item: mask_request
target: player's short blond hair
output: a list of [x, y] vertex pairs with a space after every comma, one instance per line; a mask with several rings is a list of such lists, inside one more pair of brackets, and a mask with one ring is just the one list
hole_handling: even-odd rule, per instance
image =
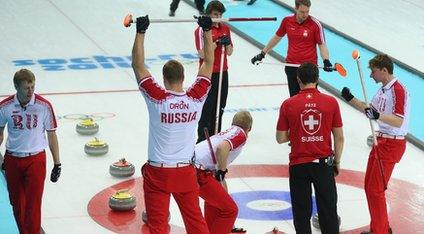
[[26, 69], [19, 69], [14, 75], [13, 81], [15, 86], [15, 87], [19, 87], [24, 81], [31, 84], [35, 82], [35, 76], [30, 70]]
[[251, 129], [253, 120], [251, 114], [248, 112], [250, 111], [242, 110], [244, 111], [240, 111], [235, 114], [232, 121], [232, 125], [234, 125], [238, 126], [242, 128], [246, 131], [250, 131]]

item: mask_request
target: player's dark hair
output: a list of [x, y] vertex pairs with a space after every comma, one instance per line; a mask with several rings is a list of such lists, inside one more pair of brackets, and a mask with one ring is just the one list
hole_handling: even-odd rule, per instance
[[209, 15], [213, 12], [211, 11], [217, 11], [221, 13], [222, 15], [226, 10], [226, 9], [222, 2], [221, 2], [217, 0], [212, 0], [214, 1], [209, 2], [206, 8], [206, 14]]
[[303, 5], [309, 7], [311, 6], [311, 1], [309, 0], [295, 0], [295, 8], [297, 8], [301, 5]]
[[304, 85], [306, 85], [312, 83], [317, 83], [319, 76], [319, 72], [318, 68], [315, 64], [308, 62], [307, 63], [303, 63], [298, 69], [297, 72], [297, 76]]
[[184, 69], [183, 65], [179, 62], [175, 60], [169, 60], [164, 64], [162, 72], [163, 74], [164, 79], [166, 79], [171, 84], [183, 81], [184, 77]]
[[393, 62], [389, 56], [385, 54], [379, 54], [377, 55], [369, 61], [369, 68], [377, 68], [381, 70], [382, 68], [386, 68], [387, 69], [389, 74], [393, 74]]
[[28, 83], [34, 83], [35, 81], [35, 76], [30, 70], [26, 69], [21, 69], [15, 73], [14, 76], [13, 81], [15, 86], [18, 87], [19, 87], [22, 82], [24, 81]]

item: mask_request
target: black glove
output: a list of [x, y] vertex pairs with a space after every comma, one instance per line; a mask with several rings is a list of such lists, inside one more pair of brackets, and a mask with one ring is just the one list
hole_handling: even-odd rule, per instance
[[350, 102], [354, 97], [350, 91], [350, 89], [346, 87], [344, 87], [341, 92], [341, 96], [347, 101]]
[[256, 64], [256, 62], [262, 61], [263, 58], [265, 58], [265, 54], [262, 50], [260, 54], [258, 54], [251, 59], [251, 63], [254, 64]]
[[331, 60], [325, 59], [324, 58], [323, 63], [324, 65], [323, 70], [327, 72], [332, 72], [333, 70], [333, 66], [331, 62], [329, 61]]
[[147, 14], [146, 16], [140, 17], [139, 16], [136, 20], [136, 27], [137, 33], [142, 33], [143, 35], [146, 31], [150, 23], [148, 16]]
[[202, 16], [204, 15], [197, 17], [198, 21], [197, 22], [199, 26], [203, 29], [204, 32], [211, 30], [212, 26], [212, 19], [208, 16]]
[[224, 180], [225, 178], [225, 176], [228, 171], [228, 169], [224, 170], [226, 171], [218, 170], [216, 170], [215, 175], [215, 179], [219, 181], [220, 182]]
[[56, 182], [57, 182], [61, 174], [61, 164], [59, 163], [60, 164], [55, 164], [51, 172], [50, 180], [55, 183]]
[[365, 108], [365, 113], [367, 117], [367, 118], [375, 120], [379, 119], [380, 115], [380, 114], [372, 105], [371, 107]]
[[229, 36], [225, 35], [224, 35], [220, 37], [216, 40], [217, 45], [227, 46], [231, 44], [231, 40]]

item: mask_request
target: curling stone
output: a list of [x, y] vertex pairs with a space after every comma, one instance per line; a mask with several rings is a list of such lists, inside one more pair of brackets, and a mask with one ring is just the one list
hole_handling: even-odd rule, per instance
[[91, 135], [96, 134], [99, 130], [99, 125], [91, 118], [86, 118], [76, 125], [76, 132], [82, 135]]
[[129, 162], [124, 159], [126, 158], [123, 158], [116, 162], [110, 165], [109, 171], [112, 176], [119, 177], [127, 177], [131, 176], [135, 173], [135, 169], [134, 165]]
[[[148, 222], [148, 216], [146, 210], [143, 210], [142, 213], [142, 220], [146, 225]], [[171, 216], [169, 212], [168, 219], [168, 224], [171, 218]]]
[[369, 135], [367, 138], [367, 145], [371, 147], [373, 146], [374, 142], [373, 135]]
[[109, 206], [112, 210], [119, 211], [126, 211], [133, 210], [136, 206], [136, 198], [129, 193], [128, 190], [119, 190], [113, 195], [109, 198]]
[[[320, 229], [319, 218], [317, 213], [313, 215], [312, 218], [312, 226], [317, 229]], [[341, 220], [340, 216], [338, 216], [338, 221], [340, 227], [341, 224]]]
[[107, 153], [109, 148], [108, 144], [106, 142], [98, 140], [96, 137], [94, 140], [92, 140], [85, 144], [84, 150], [86, 154], [90, 155], [97, 156], [103, 155]]

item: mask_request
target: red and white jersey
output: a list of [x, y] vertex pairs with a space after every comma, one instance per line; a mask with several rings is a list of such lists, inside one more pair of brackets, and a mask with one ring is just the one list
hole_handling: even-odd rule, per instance
[[[231, 38], [230, 29], [227, 25], [223, 23], [219, 23], [218, 26], [213, 26], [211, 30], [212, 35], [212, 39], [214, 42], [220, 37], [225, 35], [230, 37], [230, 40]], [[214, 56], [213, 73], [217, 73], [220, 72], [220, 64], [222, 48], [221, 46], [217, 46], [217, 47], [214, 51]], [[196, 49], [199, 50], [203, 49], [204, 45], [203, 36], [204, 33], [201, 27], [197, 27], [197, 28], [194, 33], [195, 37], [195, 41]], [[228, 69], [227, 59], [227, 55], [225, 52], [224, 58], [223, 71], [227, 71]], [[203, 64], [203, 59], [199, 58], [199, 66]], [[232, 40], [231, 41], [231, 45], [233, 45]]]
[[332, 129], [342, 127], [342, 120], [338, 103], [334, 97], [320, 93], [316, 88], [310, 89], [303, 89], [296, 95], [284, 101], [281, 106], [277, 127], [277, 131], [289, 131], [289, 136], [291, 144], [290, 161], [290, 165], [294, 165], [311, 162], [316, 159], [332, 155], [333, 154], [331, 138]]
[[43, 151], [48, 145], [48, 143], [45, 135], [45, 131], [55, 131], [57, 127], [57, 124], [53, 108], [49, 101], [48, 101], [39, 95], [34, 94], [29, 102], [26, 106], [22, 107], [19, 102], [16, 95], [12, 95], [8, 97], [0, 102], [0, 127], [5, 127], [7, 124], [8, 135], [6, 145], [6, 149], [13, 152], [28, 153]]
[[[244, 145], [245, 145], [247, 138], [246, 134], [243, 129], [237, 126], [233, 125], [232, 127], [224, 131], [210, 137], [211, 142], [213, 150], [216, 153], [217, 148], [222, 141], [227, 141], [231, 144], [231, 149], [228, 158], [228, 164], [234, 161], [241, 152]], [[216, 170], [216, 165], [213, 161], [209, 146], [207, 140], [205, 140], [195, 145], [195, 150], [196, 164], [199, 164], [210, 170]]]
[[277, 36], [282, 37], [287, 34], [288, 42], [288, 49], [286, 58], [286, 62], [291, 63], [297, 64], [301, 64], [305, 62], [309, 62], [317, 64], [317, 50], [316, 48], [317, 44], [321, 44], [325, 43], [324, 31], [320, 23], [315, 17], [309, 16], [305, 21], [300, 24], [296, 21], [296, 17], [294, 14], [284, 18], [281, 23], [276, 33]]
[[197, 125], [201, 115], [203, 105], [206, 99], [210, 86], [210, 80], [204, 77], [198, 76], [194, 84], [185, 92], [177, 93], [163, 88], [156, 83], [152, 77], [144, 78], [139, 84], [139, 88], [145, 99], [149, 113], [149, 129], [148, 152], [148, 157], [149, 161], [173, 164], [180, 162], [188, 162], [193, 157], [196, 138], [196, 133]]
[[380, 88], [372, 100], [372, 106], [377, 109], [380, 113], [389, 115], [393, 114], [403, 118], [403, 124], [399, 128], [387, 124], [377, 120], [379, 127], [379, 132], [391, 135], [401, 136], [405, 136], [408, 130], [410, 107], [410, 100], [409, 95], [406, 89], [397, 79], [394, 79], [384, 86]]

